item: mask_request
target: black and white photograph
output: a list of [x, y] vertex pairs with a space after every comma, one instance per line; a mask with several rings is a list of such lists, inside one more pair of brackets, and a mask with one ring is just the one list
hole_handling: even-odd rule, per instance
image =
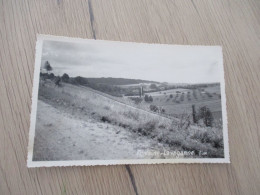
[[229, 163], [225, 87], [222, 50], [220, 46], [195, 46], [137, 43], [113, 41], [93, 40], [42, 35], [38, 35], [36, 46], [36, 54], [31, 119], [28, 153], [28, 167], [49, 166], [95, 165], [132, 164], [175, 163]]

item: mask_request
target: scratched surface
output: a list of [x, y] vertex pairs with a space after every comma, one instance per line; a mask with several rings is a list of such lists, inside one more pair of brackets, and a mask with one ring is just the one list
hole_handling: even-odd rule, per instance
[[[260, 188], [260, 97], [259, 75], [260, 67], [260, 59], [259, 55], [260, 47], [260, 0], [239, 0], [235, 1], [225, 0], [134, 0], [76, 0], [72, 1], [64, 0], [25, 0], [21, 1], [9, 0], [0, 0], [0, 136], [0, 194], [259, 194]], [[110, 166], [51, 168], [38, 168], [30, 169], [26, 168], [26, 164], [32, 84], [34, 65], [34, 52], [36, 37], [36, 33], [111, 40], [156, 43], [181, 44], [223, 45], [226, 85], [231, 164], [151, 165]]]

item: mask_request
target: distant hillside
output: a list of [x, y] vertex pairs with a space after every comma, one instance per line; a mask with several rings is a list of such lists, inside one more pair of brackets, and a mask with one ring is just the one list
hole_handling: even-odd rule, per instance
[[88, 80], [88, 82], [98, 84], [115, 85], [128, 85], [132, 84], [147, 83], [160, 83], [158, 82], [150, 81], [137, 79], [133, 79], [117, 78], [113, 78], [109, 77], [107, 78], [101, 77], [103, 78], [84, 78]]

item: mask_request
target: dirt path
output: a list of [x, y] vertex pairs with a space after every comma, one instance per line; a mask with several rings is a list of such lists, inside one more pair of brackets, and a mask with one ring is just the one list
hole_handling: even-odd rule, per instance
[[38, 103], [38, 110], [41, 111], [37, 113], [36, 133], [34, 147], [34, 160], [80, 160], [103, 159], [125, 159], [150, 158], [155, 158], [155, 156], [140, 156], [141, 152], [146, 152], [150, 150], [154, 150], [162, 152], [167, 149], [166, 147], [154, 140], [149, 140], [145, 137], [142, 137], [130, 132], [123, 128], [118, 127], [114, 128], [113, 125], [96, 121], [92, 119], [79, 120], [74, 118], [74, 116], [61, 111], [39, 100]]

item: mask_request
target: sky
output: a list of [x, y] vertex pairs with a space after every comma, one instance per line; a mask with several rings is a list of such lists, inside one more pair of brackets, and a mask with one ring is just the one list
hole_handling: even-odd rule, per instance
[[43, 43], [41, 66], [48, 60], [53, 69], [53, 74], [62, 76], [65, 72], [71, 77], [79, 76], [88, 77], [105, 77], [124, 78], [148, 80], [152, 81], [174, 83], [205, 83], [220, 82], [221, 78], [222, 55], [220, 47], [212, 46], [182, 46], [174, 45], [152, 44], [146, 44], [93, 40], [71, 42], [44, 40]]

